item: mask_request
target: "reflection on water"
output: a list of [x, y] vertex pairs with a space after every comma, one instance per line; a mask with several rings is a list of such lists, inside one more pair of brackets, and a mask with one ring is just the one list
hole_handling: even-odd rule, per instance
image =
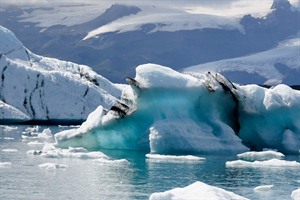
[[[225, 162], [229, 160], [235, 160], [236, 156], [205, 156], [207, 161], [201, 162], [158, 162], [144, 157], [147, 152], [123, 151], [102, 151], [114, 159], [126, 158], [130, 163], [101, 163], [90, 160], [63, 158], [48, 158], [26, 154], [26, 151], [34, 149], [39, 150], [44, 146], [37, 144], [45, 142], [46, 138], [37, 138], [24, 140], [21, 135], [25, 133], [27, 126], [19, 126], [15, 127], [7, 126], [0, 126], [0, 162], [11, 162], [10, 166], [0, 167], [0, 199], [119, 199], [148, 199], [151, 193], [165, 191], [177, 187], [184, 187], [197, 181], [199, 181], [231, 191], [251, 199], [290, 199], [291, 192], [300, 186], [300, 168], [225, 168]], [[46, 170], [38, 165], [48, 162], [67, 165], [67, 168], [60, 168], [53, 170]], [[252, 189], [260, 185], [275, 185], [270, 191], [264, 192], [256, 192]], [[67, 127], [52, 126], [51, 129], [53, 134]], [[289, 156], [285, 159], [299, 161], [299, 156]], [[36, 132], [41, 132], [47, 127], [41, 127]], [[36, 145], [29, 145], [27, 143], [37, 141]], [[4, 150], [6, 149], [16, 149], [14, 150]]]

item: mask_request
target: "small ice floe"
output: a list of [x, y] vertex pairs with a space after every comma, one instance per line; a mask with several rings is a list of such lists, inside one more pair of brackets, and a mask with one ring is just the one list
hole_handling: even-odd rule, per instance
[[32, 133], [28, 133], [26, 134], [22, 134], [21, 137], [23, 142], [26, 142], [39, 139], [37, 135], [37, 133], [31, 134]]
[[299, 168], [300, 167], [300, 163], [295, 161], [290, 161], [275, 159], [270, 159], [272, 160], [260, 161], [256, 161], [252, 162], [240, 160], [232, 161], [227, 161], [226, 163], [226, 167], [295, 167]]
[[1, 125], [1, 129], [2, 127], [4, 132], [5, 131], [8, 132], [13, 131], [18, 129], [18, 127], [12, 126]]
[[108, 159], [110, 158], [103, 153], [99, 151], [96, 151], [90, 152], [84, 148], [80, 147], [75, 147], [77, 148], [70, 147], [67, 149], [56, 148], [56, 147], [51, 144], [47, 143], [43, 146], [45, 147], [41, 150], [29, 150], [26, 154], [37, 155], [44, 157], [51, 158], [70, 158], [89, 159], [96, 159], [103, 158]]
[[0, 162], [0, 168], [7, 168], [12, 166], [12, 163], [10, 162]]
[[42, 163], [44, 164], [40, 164], [39, 167], [42, 168], [43, 168], [48, 171], [52, 171], [58, 169], [64, 169], [68, 168], [68, 165], [63, 164], [49, 163]]
[[9, 137], [5, 137], [2, 139], [7, 140], [14, 140], [16, 138]]
[[14, 153], [19, 151], [16, 149], [4, 149], [0, 150], [3, 152]]
[[26, 128], [24, 133], [27, 132], [27, 133], [38, 132], [40, 128], [38, 125], [33, 127], [28, 127]]
[[27, 145], [32, 146], [37, 146], [44, 145], [44, 143], [43, 142], [35, 141], [31, 141], [33, 142], [28, 142]]
[[156, 161], [161, 162], [159, 161], [168, 162], [199, 162], [207, 160], [205, 158], [191, 155], [182, 156], [168, 155], [150, 154], [146, 154], [145, 156], [152, 161]]
[[292, 190], [291, 198], [294, 200], [300, 200], [300, 188], [297, 189], [293, 191]]
[[118, 159], [116, 160], [104, 158], [100, 158], [98, 159], [94, 159], [93, 161], [100, 164], [112, 164], [116, 165], [114, 164], [119, 164], [124, 165], [122, 164], [126, 165], [131, 163], [127, 160], [125, 159]]
[[273, 159], [282, 159], [284, 158], [284, 154], [272, 150], [268, 150], [266, 151], [256, 152], [254, 151], [242, 153], [237, 155], [238, 158], [242, 160], [249, 161], [263, 161]]
[[49, 139], [53, 138], [53, 136], [51, 130], [48, 128], [45, 129], [41, 132], [43, 133], [38, 133], [37, 136], [39, 138], [45, 139]]
[[202, 182], [196, 182], [184, 188], [175, 188], [171, 190], [163, 192], [154, 193], [150, 196], [149, 200], [167, 200], [182, 199], [186, 199], [190, 200], [195, 199], [202, 199], [231, 200], [231, 199], [238, 200], [249, 200], [246, 198], [229, 191], [213, 186], [208, 185]]
[[48, 128], [45, 129], [41, 132], [23, 132], [22, 136], [21, 136], [23, 141], [25, 142], [33, 140], [41, 139], [44, 140], [48, 140], [53, 138], [53, 136], [51, 130]]
[[262, 186], [258, 186], [254, 188], [254, 191], [257, 192], [261, 192], [270, 191], [273, 187], [275, 185], [260, 185]]

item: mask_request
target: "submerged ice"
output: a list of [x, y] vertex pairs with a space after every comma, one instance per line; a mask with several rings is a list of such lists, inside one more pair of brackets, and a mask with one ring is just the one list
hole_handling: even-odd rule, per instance
[[213, 74], [209, 72], [201, 74], [183, 74], [163, 66], [151, 64], [137, 66], [135, 79], [127, 78], [128, 86], [123, 90], [121, 98], [109, 111], [99, 106], [79, 128], [58, 133], [55, 137], [58, 146], [64, 148], [80, 146], [89, 149], [121, 149], [144, 150], [160, 154], [202, 153], [206, 154], [215, 153], [240, 153], [250, 150], [261, 150], [265, 148], [277, 149], [285, 153], [299, 153], [300, 145], [300, 121], [298, 117], [300, 110], [300, 92], [294, 90], [285, 85], [281, 85], [268, 89], [255, 85], [240, 86], [232, 83], [220, 74]]

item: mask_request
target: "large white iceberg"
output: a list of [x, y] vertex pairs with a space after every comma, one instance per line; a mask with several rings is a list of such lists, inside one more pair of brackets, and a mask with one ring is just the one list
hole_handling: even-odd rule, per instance
[[182, 188], [175, 188], [171, 190], [163, 192], [155, 193], [151, 194], [149, 200], [188, 200], [186, 199], [193, 200], [199, 199], [220, 200], [247, 200], [247, 198], [243, 197], [232, 192], [227, 191], [223, 189], [205, 184], [206, 183], [200, 182], [198, 181], [186, 187]]
[[294, 200], [300, 200], [300, 188], [297, 189], [293, 191], [292, 190], [291, 198]]
[[70, 146], [82, 146], [88, 149], [102, 148], [107, 149], [130, 149], [147, 150], [153, 153], [165, 154], [198, 153], [206, 154], [215, 153], [240, 153], [250, 150], [261, 150], [265, 148], [277, 149], [282, 152], [289, 153], [299, 153], [300, 145], [300, 120], [297, 116], [300, 112], [300, 92], [292, 89], [285, 85], [281, 85], [268, 89], [255, 85], [239, 86], [230, 82], [220, 74], [213, 74], [209, 72], [201, 74], [183, 74], [163, 66], [152, 64], [137, 66], [135, 79], [127, 78], [129, 85], [123, 91], [121, 99], [108, 111], [101, 106], [89, 115], [88, 120], [79, 128], [58, 133], [55, 137], [58, 146], [66, 148]]
[[121, 95], [121, 86], [113, 84], [109, 81], [95, 72], [87, 66], [40, 56], [34, 54], [24, 47], [12, 32], [0, 25], [0, 36], [1, 40], [0, 51], [0, 120], [3, 122], [14, 122], [34, 120], [65, 120], [70, 121], [85, 120], [90, 112], [91, 112], [100, 104], [106, 107], [110, 107], [116, 102], [116, 98]]

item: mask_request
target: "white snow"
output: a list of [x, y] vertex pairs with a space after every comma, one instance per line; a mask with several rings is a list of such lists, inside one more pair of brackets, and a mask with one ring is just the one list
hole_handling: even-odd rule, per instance
[[175, 188], [171, 190], [163, 192], [154, 193], [150, 196], [149, 200], [183, 200], [187, 199], [192, 200], [200, 199], [219, 200], [246, 200], [247, 198], [238, 195], [220, 188], [208, 185], [202, 182], [198, 181], [186, 187], [182, 188]]
[[249, 161], [261, 161], [268, 160], [276, 158], [277, 159], [283, 159], [285, 155], [279, 152], [269, 150], [267, 151], [256, 152], [250, 151], [252, 152], [247, 152], [240, 154], [237, 155], [238, 158], [242, 160]]
[[300, 170], [300, 163], [296, 161], [290, 161], [275, 159], [269, 159], [271, 160], [261, 161], [256, 161], [252, 162], [240, 160], [232, 161], [227, 161], [226, 163], [226, 167], [235, 167], [233, 168], [240, 167], [252, 167], [257, 168], [255, 167], [270, 168], [279, 168], [286, 167], [299, 168]]
[[[89, 21], [95, 18], [103, 13], [109, 4], [103, 1], [93, 1], [77, 3], [67, 4], [69, 3], [64, 1], [62, 2], [46, 2], [41, 5], [31, 5], [25, 4], [28, 6], [22, 6], [25, 11], [20, 17], [20, 22], [29, 22], [36, 23], [36, 27], [47, 28], [56, 25], [62, 25], [69, 26], [84, 23]], [[26, 7], [33, 8], [37, 8], [30, 12], [26, 12]]]
[[296, 36], [296, 37], [285, 41], [281, 43], [276, 47], [272, 49], [251, 55], [235, 58], [217, 61], [198, 65], [189, 67], [183, 70], [186, 72], [196, 72], [201, 73], [208, 71], [221, 73], [224, 72], [247, 72], [250, 74], [256, 73], [263, 77], [267, 79], [265, 83], [267, 85], [275, 85], [281, 83], [284, 78], [285, 78], [285, 74], [274, 67], [277, 64], [282, 64], [287, 66], [288, 68], [300, 71], [300, 61], [299, 54], [300, 42], [300, 38]]
[[181, 156], [169, 155], [150, 154], [146, 154], [145, 156], [152, 161], [155, 160], [155, 161], [172, 162], [194, 162], [205, 161], [206, 159], [202, 157], [190, 155]]
[[293, 191], [292, 190], [291, 198], [294, 200], [300, 200], [300, 188], [297, 189]]
[[142, 25], [149, 24], [155, 25], [155, 28], [148, 33], [167, 31], [168, 32], [173, 32], [181, 30], [191, 30], [208, 28], [227, 29], [231, 30], [236, 29], [243, 31], [243, 27], [239, 24], [239, 20], [238, 18], [213, 15], [205, 14], [196, 14], [188, 12], [184, 10], [178, 9], [174, 9], [158, 7], [152, 7], [150, 6], [135, 15], [123, 17], [89, 32], [84, 38], [83, 40], [86, 40], [90, 38], [95, 37], [101, 34], [112, 32], [116, 32], [120, 33], [125, 32], [139, 30], [141, 29]]
[[0, 102], [1, 115], [1, 119], [26, 121], [31, 119], [36, 120], [83, 120], [100, 104], [105, 107], [109, 107], [116, 102], [116, 97], [120, 96], [122, 85], [115, 85], [103, 77], [94, 72], [90, 67], [60, 60], [39, 56], [32, 53], [21, 44], [14, 34], [4, 27], [0, 26], [1, 47], [0, 51], [1, 55], [0, 60], [0, 71], [2, 79], [1, 83], [1, 99], [5, 99], [5, 103]]
[[255, 193], [256, 192], [262, 192], [271, 190], [274, 186], [275, 185], [261, 185], [254, 188]]

